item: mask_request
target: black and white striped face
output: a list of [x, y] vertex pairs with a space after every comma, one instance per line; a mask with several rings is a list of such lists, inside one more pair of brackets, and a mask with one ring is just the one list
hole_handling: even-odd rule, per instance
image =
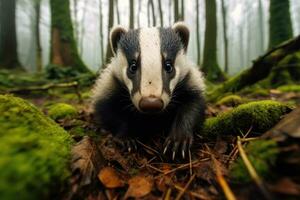
[[145, 112], [155, 112], [163, 110], [169, 103], [174, 89], [180, 78], [183, 63], [185, 59], [185, 55], [188, 43], [189, 36], [189, 32], [187, 27], [181, 23], [177, 23], [171, 28], [144, 28], [128, 31], [121, 27], [114, 28], [111, 32], [111, 44], [115, 57], [113, 62], [116, 62], [118, 69], [116, 69], [120, 79], [125, 83], [130, 93], [132, 102], [138, 110]]

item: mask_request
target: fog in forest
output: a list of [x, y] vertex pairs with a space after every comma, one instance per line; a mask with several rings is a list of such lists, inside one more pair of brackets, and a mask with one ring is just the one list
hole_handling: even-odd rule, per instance
[[[268, 49], [269, 14], [269, 1], [267, 0], [225, 0], [227, 26], [229, 74], [234, 74], [250, 66], [252, 61]], [[70, 6], [74, 30], [76, 37], [78, 50], [83, 60], [91, 70], [97, 71], [102, 65], [99, 34], [99, 3], [102, 3], [104, 47], [106, 47], [107, 42], [108, 24], [108, 0], [70, 0]], [[17, 25], [18, 50], [20, 61], [27, 70], [35, 71], [35, 47], [34, 26], [35, 14], [33, 0], [19, 0], [17, 3], [17, 11], [16, 15]], [[44, 67], [49, 63], [50, 33], [50, 13], [48, 0], [41, 0], [41, 12], [40, 25], [43, 60]], [[191, 31], [190, 43], [188, 51], [188, 55], [196, 62], [197, 61], [196, 32], [196, 1], [188, 0], [184, 0], [184, 9], [185, 15], [184, 22], [187, 23]], [[221, 0], [217, 0], [217, 56], [220, 67], [224, 69], [224, 45], [221, 6]], [[129, 1], [123, 0], [115, 1], [114, 25], [121, 24], [122, 26], [129, 27]], [[137, 28], [139, 22], [141, 27], [148, 27], [147, 0], [134, 0], [134, 27]], [[290, 0], [290, 10], [293, 27], [294, 37], [300, 33], [300, 1], [296, 0]], [[173, 1], [169, 0], [162, 0], [163, 20], [163, 26], [171, 26], [174, 22], [174, 14]], [[200, 59], [202, 62], [205, 26], [205, 0], [199, 0], [200, 39], [201, 51]], [[154, 1], [154, 11], [156, 18], [156, 26], [160, 26], [159, 9], [157, 1]], [[154, 25], [151, 17], [150, 22], [150, 26]], [[118, 23], [117, 9], [119, 13], [119, 21]], [[262, 7], [258, 6], [261, 1]]]

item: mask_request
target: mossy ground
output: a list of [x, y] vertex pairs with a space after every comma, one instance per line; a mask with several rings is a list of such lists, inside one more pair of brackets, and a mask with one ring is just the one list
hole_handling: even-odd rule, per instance
[[254, 132], [262, 133], [270, 128], [274, 125], [280, 120], [281, 116], [289, 112], [291, 109], [289, 105], [274, 101], [270, 100], [263, 101], [252, 102], [245, 104], [239, 106], [230, 111], [221, 114], [216, 117], [208, 118], [205, 122], [203, 131], [203, 135], [210, 136], [246, 133], [251, 127]]
[[[279, 150], [275, 141], [271, 140], [256, 140], [258, 141], [253, 141], [246, 145], [245, 150], [246, 154], [254, 168], [260, 177], [266, 178], [270, 181], [270, 175], [272, 175], [270, 169], [275, 163]], [[240, 156], [231, 166], [230, 169], [230, 174], [231, 180], [240, 183], [244, 183], [248, 182], [252, 180], [247, 169], [246, 168], [244, 163]]]
[[74, 118], [78, 113], [78, 112], [75, 107], [69, 104], [63, 103], [56, 103], [58, 104], [54, 104], [50, 106], [49, 105], [48, 112], [49, 117], [55, 120], [57, 120], [67, 118]]
[[245, 99], [237, 95], [228, 95], [217, 101], [216, 105], [220, 106], [221, 105], [231, 106], [233, 107], [247, 102], [247, 99]]
[[0, 155], [0, 199], [15, 199], [19, 198], [26, 199], [37, 199], [50, 198], [50, 194], [59, 193], [59, 189], [50, 190], [65, 182], [69, 175], [68, 168], [68, 164], [70, 153], [70, 149], [72, 141], [68, 133], [31, 104], [22, 99], [8, 95], [0, 95], [0, 144], [1, 148]]

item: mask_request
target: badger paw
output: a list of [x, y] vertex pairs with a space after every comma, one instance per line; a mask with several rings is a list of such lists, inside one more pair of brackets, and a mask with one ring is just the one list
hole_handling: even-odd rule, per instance
[[193, 141], [193, 134], [191, 133], [187, 134], [175, 132], [173, 133], [171, 133], [166, 139], [163, 147], [163, 154], [165, 154], [170, 150], [172, 154], [172, 160], [174, 160], [178, 151], [181, 152], [181, 155], [184, 160], [186, 156], [189, 152], [190, 154], [190, 149], [192, 145]]
[[137, 151], [137, 143], [135, 139], [129, 138], [117, 138], [116, 141], [124, 150], [129, 152], [136, 151]]

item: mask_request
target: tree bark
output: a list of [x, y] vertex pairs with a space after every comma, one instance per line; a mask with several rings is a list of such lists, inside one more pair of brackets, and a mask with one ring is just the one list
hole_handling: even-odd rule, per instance
[[178, 0], [174, 0], [174, 22], [176, 22], [180, 20], [179, 11], [179, 4]]
[[152, 18], [152, 26], [156, 26], [156, 20], [155, 13], [155, 9], [153, 0], [148, 0], [148, 24], [150, 27], [150, 19], [149, 21], [150, 17], [150, 10], [151, 8]]
[[101, 58], [101, 65], [105, 64], [104, 63], [104, 51], [103, 36], [103, 19], [102, 4], [102, 0], [99, 0], [99, 19], [100, 17], [99, 21], [100, 25], [99, 23], [99, 30], [100, 42]]
[[270, 73], [274, 66], [277, 66], [279, 62], [287, 56], [296, 52], [300, 51], [300, 36], [295, 38], [284, 43], [269, 51], [265, 54], [254, 61], [252, 67], [244, 71], [240, 74], [232, 78], [224, 83], [219, 87], [214, 90], [208, 94], [208, 99], [214, 101], [222, 94], [233, 92], [237, 92], [247, 86], [254, 84], [263, 79], [267, 77]]
[[115, 2], [115, 6], [117, 18], [117, 24], [120, 24], [120, 18], [119, 7], [118, 0], [114, 0], [117, 2]]
[[269, 10], [270, 14], [269, 25], [270, 30], [269, 31], [269, 48], [271, 48], [278, 45], [282, 42], [287, 40], [293, 37], [293, 32], [291, 19], [290, 12], [290, 5], [289, 0], [270, 0], [270, 6]]
[[224, 0], [221, 0], [222, 8], [223, 27], [223, 32], [224, 48], [224, 55], [225, 59], [224, 70], [227, 74], [228, 72], [228, 45], [227, 28], [227, 17], [226, 8]]
[[200, 19], [199, 21], [200, 16], [198, 15], [200, 15], [199, 6], [199, 0], [196, 0], [196, 30], [197, 46], [197, 63], [199, 67], [201, 63], [201, 44], [200, 29]]
[[110, 0], [109, 2], [109, 6], [108, 21], [108, 30], [107, 39], [108, 43], [107, 41], [106, 56], [106, 63], [108, 63], [109, 62], [111, 57], [113, 56], [112, 49], [110, 48], [109, 35], [110, 31], [114, 24], [114, 1]]
[[16, 25], [16, 0], [0, 0], [0, 68], [9, 69], [16, 69], [23, 70], [23, 68], [20, 63], [18, 58], [17, 47]]
[[213, 81], [223, 81], [224, 79], [224, 75], [219, 67], [217, 60], [217, 28], [216, 7], [216, 0], [206, 0], [205, 2], [206, 16], [206, 25], [205, 36], [204, 51], [204, 55], [202, 67], [203, 72], [205, 73], [208, 80]]
[[78, 53], [75, 39], [74, 39], [72, 22], [71, 21], [70, 11], [69, 0], [63, 0], [65, 1], [57, 0], [50, 0], [51, 20], [51, 48], [50, 63], [58, 67], [64, 67], [68, 66], [79, 72], [90, 72], [81, 59]]
[[42, 58], [42, 50], [40, 38], [40, 30], [39, 26], [40, 24], [40, 1], [36, 1], [34, 7], [35, 5], [35, 24], [36, 46], [36, 65], [37, 69], [36, 70], [39, 74], [42, 70], [43, 61]]
[[184, 0], [181, 0], [181, 9], [180, 20], [184, 21], [185, 17], [185, 9], [183, 8], [185, 8], [184, 4]]
[[163, 13], [162, 9], [161, 0], [158, 0], [159, 13], [160, 17], [160, 26], [163, 27], [164, 26]]
[[134, 0], [129, 0], [130, 9], [129, 12], [130, 10], [129, 21], [129, 28], [132, 29], [134, 28]]

